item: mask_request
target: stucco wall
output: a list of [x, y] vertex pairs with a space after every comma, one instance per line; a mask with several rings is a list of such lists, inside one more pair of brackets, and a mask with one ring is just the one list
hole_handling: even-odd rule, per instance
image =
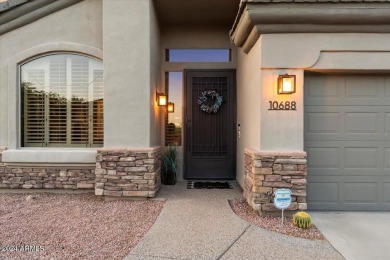
[[[261, 129], [260, 133], [261, 139], [261, 150], [303, 150], [303, 138], [304, 134], [303, 121], [303, 71], [290, 69], [268, 70], [263, 69], [261, 72], [262, 77], [260, 82], [262, 96], [261, 113]], [[277, 92], [277, 82], [278, 76], [284, 74], [296, 75], [296, 94], [280, 95]], [[296, 102], [296, 110], [285, 111], [281, 110], [269, 110], [270, 106], [269, 101], [286, 104], [286, 102]]]
[[[369, 52], [390, 52], [389, 38], [389, 34], [359, 33], [351, 33], [347, 34], [339, 33], [326, 33], [318, 34], [313, 33], [307, 34], [299, 33], [297, 34], [270, 34], [262, 35], [263, 43], [263, 49], [267, 50], [261, 58], [262, 68], [272, 69], [273, 68], [283, 68], [306, 69], [314, 68], [319, 61], [322, 52], [360, 52], [364, 53]], [[376, 66], [374, 60], [367, 60], [359, 65], [360, 68], [371, 69]], [[350, 62], [348, 66], [350, 69], [357, 68], [357, 64]], [[328, 69], [338, 69], [335, 64]]]
[[102, 2], [99, 0], [86, 0], [82, 2], [47, 16], [41, 19], [0, 36], [0, 127], [0, 146], [11, 148], [17, 148], [19, 139], [19, 118], [20, 114], [18, 101], [19, 93], [19, 89], [17, 79], [17, 64], [36, 55], [39, 55], [47, 52], [64, 51], [75, 51], [101, 58], [102, 40]]
[[155, 98], [155, 90], [160, 90], [157, 92], [163, 92], [164, 87], [160, 77], [161, 73], [160, 54], [160, 30], [158, 22], [156, 15], [156, 11], [153, 2], [150, 5], [150, 89], [151, 93], [150, 98], [150, 138], [150, 146], [161, 145], [161, 113], [164, 113], [164, 109], [157, 106]]
[[[356, 34], [272, 34], [262, 35], [260, 39], [262, 43], [261, 68], [261, 78], [262, 99], [263, 103], [261, 107], [261, 150], [303, 150], [304, 144], [304, 108], [303, 104], [304, 90], [304, 71], [320, 71], [324, 72], [335, 71], [341, 72], [345, 71], [362, 73], [369, 72], [389, 71], [390, 66], [388, 61], [390, 57], [389, 34]], [[289, 95], [277, 95], [277, 76], [286, 73], [297, 75], [297, 90], [295, 94]], [[297, 111], [268, 111], [270, 101], [297, 101]]]
[[262, 94], [260, 89], [262, 76], [261, 71], [261, 64], [260, 64], [262, 52], [261, 53], [262, 43], [260, 38], [248, 54], [244, 53], [241, 48], [237, 50], [237, 124], [240, 124], [240, 138], [237, 139], [237, 180], [241, 187], [244, 187], [244, 154], [244, 148], [260, 149], [260, 110], [262, 102]]
[[[387, 44], [390, 38], [390, 34], [264, 34], [257, 41], [255, 45], [247, 55], [240, 47], [237, 51], [238, 55], [237, 62], [237, 83], [238, 87], [237, 96], [238, 107], [237, 112], [237, 123], [241, 125], [241, 137], [238, 141], [237, 152], [237, 180], [243, 187], [243, 175], [244, 165], [243, 160], [244, 148], [256, 149], [262, 151], [272, 150], [283, 151], [302, 151], [304, 147], [304, 72], [312, 70], [326, 72], [330, 71], [367, 72], [378, 72], [389, 71], [390, 46]], [[286, 73], [296, 75], [296, 93], [289, 95], [277, 95], [277, 80], [278, 76]], [[286, 102], [296, 101], [297, 111], [269, 111], [269, 101]]]
[[150, 99], [151, 95], [150, 80], [150, 22], [150, 1], [139, 0], [127, 1], [120, 0], [116, 1], [107, 0], [103, 0], [103, 32], [104, 54], [105, 58], [104, 63], [105, 97], [104, 102], [105, 112], [104, 119], [105, 125], [104, 130], [105, 134], [104, 147], [148, 147], [150, 144]]

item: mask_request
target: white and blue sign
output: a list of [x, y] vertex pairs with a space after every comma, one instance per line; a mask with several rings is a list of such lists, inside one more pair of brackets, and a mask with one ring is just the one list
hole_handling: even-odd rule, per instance
[[277, 189], [274, 194], [274, 204], [276, 208], [281, 209], [283, 210], [288, 208], [291, 204], [292, 200], [291, 195], [292, 194], [291, 190], [287, 189]]

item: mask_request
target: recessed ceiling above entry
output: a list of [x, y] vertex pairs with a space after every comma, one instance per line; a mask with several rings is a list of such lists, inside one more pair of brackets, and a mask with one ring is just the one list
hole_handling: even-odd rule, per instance
[[185, 26], [211, 26], [232, 26], [238, 11], [240, 0], [184, 0], [155, 0], [154, 2], [159, 20], [161, 27], [176, 25]]

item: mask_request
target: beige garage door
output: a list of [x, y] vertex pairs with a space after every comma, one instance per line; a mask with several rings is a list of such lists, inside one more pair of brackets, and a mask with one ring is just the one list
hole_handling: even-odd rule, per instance
[[390, 210], [390, 76], [382, 75], [346, 75], [306, 74], [304, 87], [305, 93], [305, 149], [308, 154], [308, 206], [310, 210]]

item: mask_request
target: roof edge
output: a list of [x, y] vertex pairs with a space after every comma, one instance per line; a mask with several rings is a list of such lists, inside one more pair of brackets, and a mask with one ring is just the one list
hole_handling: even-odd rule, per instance
[[6, 11], [15, 7], [19, 5], [21, 5], [31, 0], [7, 0], [5, 1], [0, 2], [0, 13]]
[[235, 20], [232, 26], [232, 28], [229, 33], [231, 35], [233, 34], [236, 28], [237, 27], [241, 17], [243, 13], [246, 6], [246, 0], [241, 0], [239, 5], [239, 9], [237, 14], [235, 18]]
[[85, 0], [33, 0], [29, 0], [29, 1], [15, 7], [6, 11], [0, 13], [0, 35], [4, 34], [40, 19], [46, 16], [73, 5]]
[[247, 54], [254, 45], [261, 34], [284, 33], [390, 33], [390, 2], [378, 3], [361, 3], [357, 6], [351, 3], [341, 4], [304, 4], [299, 3], [300, 8], [290, 8], [297, 7], [298, 3], [282, 4], [257, 3], [242, 1], [240, 5], [241, 6], [235, 22], [230, 32], [230, 40], [238, 47], [242, 47]]

